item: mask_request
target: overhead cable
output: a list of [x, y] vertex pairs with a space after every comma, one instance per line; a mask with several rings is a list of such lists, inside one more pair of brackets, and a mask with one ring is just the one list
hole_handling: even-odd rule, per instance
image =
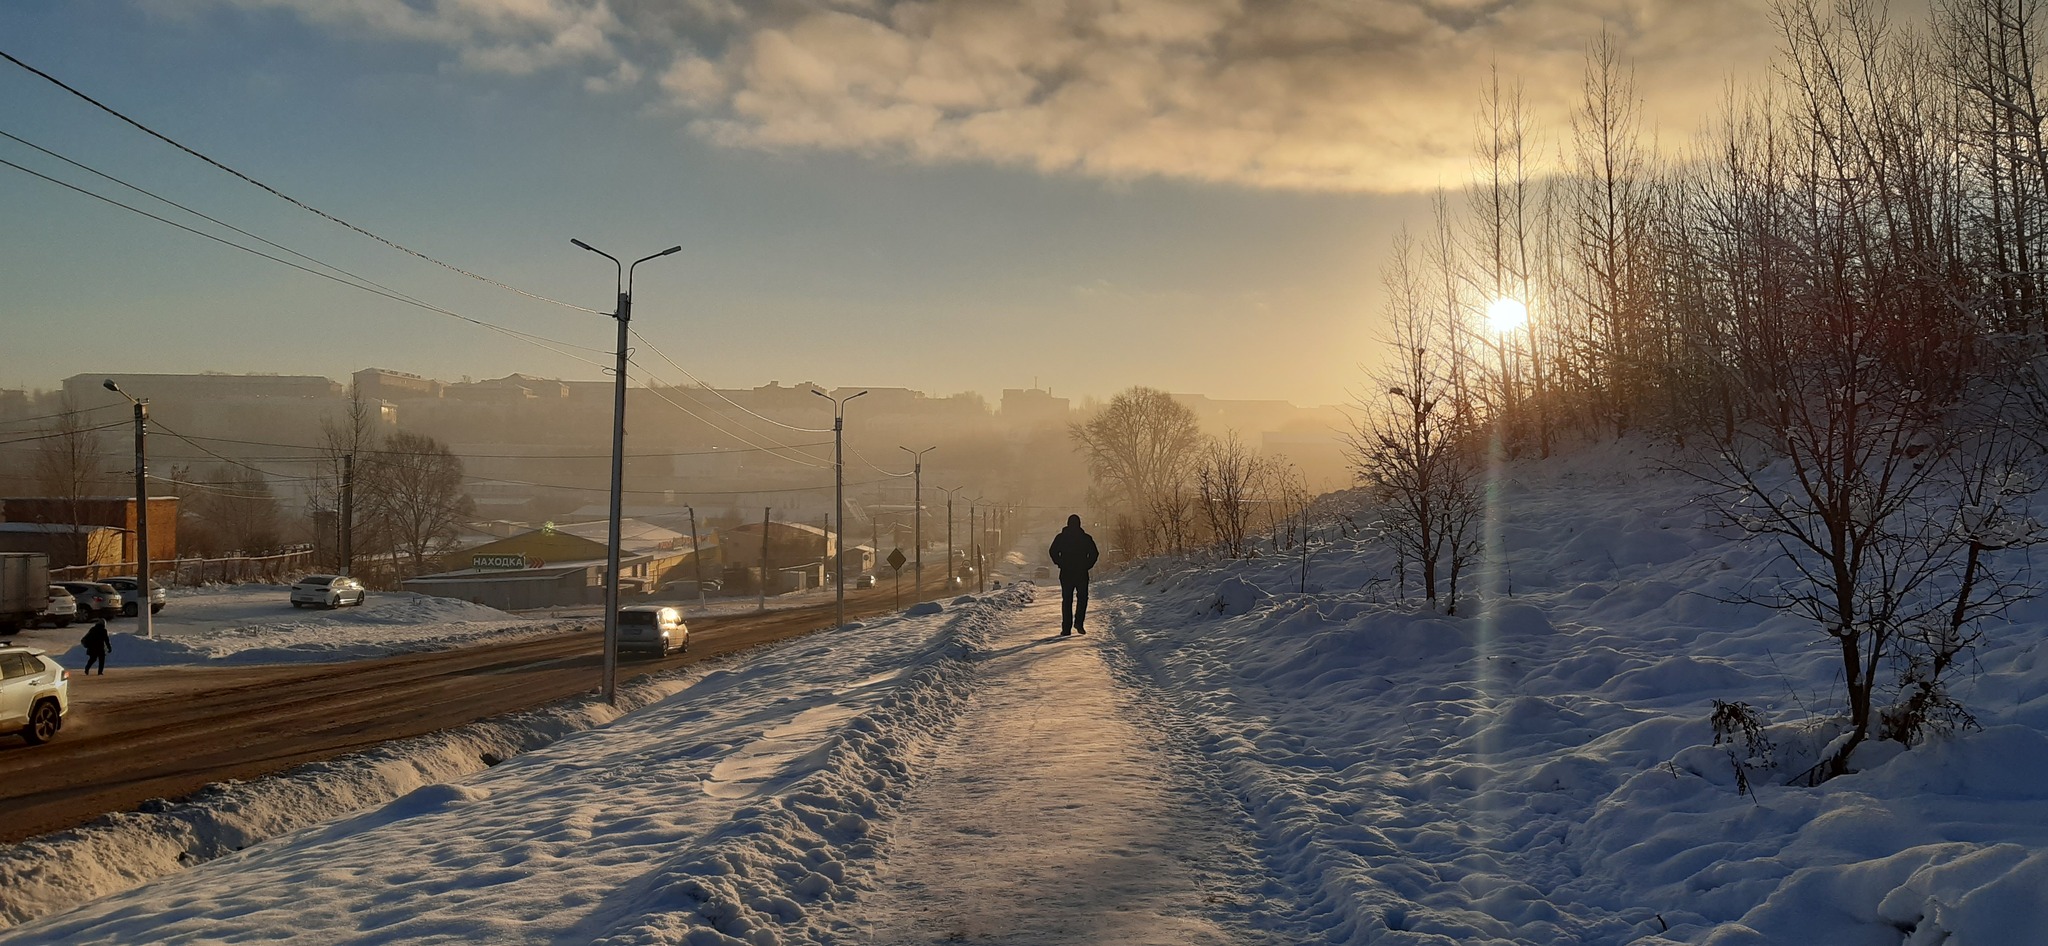
[[607, 313], [532, 293], [445, 262], [384, 237], [288, 195], [169, 137], [147, 126], [77, 89], [1, 50], [0, 57], [53, 84], [114, 117], [198, 159], [302, 209], [412, 256], [476, 280], [540, 301], [591, 314], [603, 315]]
[[[372, 286], [359, 283], [254, 249], [93, 192], [1, 158], [0, 164], [140, 215], [271, 261], [393, 300], [448, 316], [513, 337], [571, 359], [602, 368], [608, 367], [602, 363], [553, 346], [571, 344], [507, 328]], [[599, 349], [584, 348], [591, 352]]]

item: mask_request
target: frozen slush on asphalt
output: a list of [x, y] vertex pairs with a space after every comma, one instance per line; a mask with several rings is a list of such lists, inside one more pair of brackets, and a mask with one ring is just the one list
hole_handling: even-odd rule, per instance
[[[384, 748], [358, 759], [220, 790], [0, 850], [0, 944], [177, 942], [827, 944], [880, 942], [1485, 944], [2002, 946], [2041, 942], [2048, 908], [2048, 603], [2027, 600], [1986, 631], [1954, 693], [1978, 723], [1913, 747], [1869, 741], [1847, 774], [1810, 787], [1800, 776], [1834, 739], [1835, 656], [1811, 624], [1740, 601], [1772, 553], [1708, 529], [1689, 489], [1624, 444], [1549, 464], [1509, 465], [1496, 485], [1514, 595], [1471, 600], [1452, 618], [1395, 594], [1391, 554], [1367, 536], [1330, 527], [1307, 558], [1145, 563], [1099, 583], [1088, 637], [1058, 638], [1056, 599], [1026, 583], [653, 676], [623, 690], [620, 710], [581, 700]], [[358, 646], [425, 646], [429, 617], [398, 644], [377, 643], [379, 597], [363, 610], [321, 614], [323, 636], [365, 635]], [[1717, 700], [1749, 705], [1761, 740], [1719, 742], [1709, 720]], [[426, 600], [417, 614], [445, 607], [450, 635], [488, 615]], [[222, 633], [180, 659], [243, 659]], [[257, 653], [306, 633], [275, 629], [249, 632]]]

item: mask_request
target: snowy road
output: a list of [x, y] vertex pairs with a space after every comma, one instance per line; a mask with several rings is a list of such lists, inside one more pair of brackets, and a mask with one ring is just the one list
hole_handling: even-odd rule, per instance
[[856, 925], [873, 944], [1101, 944], [1184, 946], [1255, 942], [1251, 933], [1216, 913], [1218, 904], [1241, 900], [1227, 887], [1250, 868], [1233, 853], [1243, 849], [1241, 829], [1181, 783], [1161, 730], [1150, 725], [1137, 695], [1113, 678], [1102, 657], [1107, 635], [1060, 637], [1058, 597], [1049, 593], [1005, 622], [977, 667], [977, 689], [955, 729], [921, 767], [929, 772], [910, 793], [883, 856], [877, 891], [864, 898]]

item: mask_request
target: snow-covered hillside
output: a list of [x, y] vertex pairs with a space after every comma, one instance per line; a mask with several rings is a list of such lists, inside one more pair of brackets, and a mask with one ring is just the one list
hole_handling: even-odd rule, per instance
[[[1623, 446], [1511, 469], [1497, 491], [1505, 594], [1448, 617], [1394, 598], [1387, 553], [1359, 534], [1298, 560], [1146, 564], [1100, 584], [1088, 637], [1048, 637], [1058, 592], [1021, 585], [667, 674], [627, 690], [624, 714], [580, 703], [393, 747], [361, 761], [238, 786], [0, 851], [0, 907], [18, 922], [0, 943], [208, 942], [303, 938], [336, 943], [494, 942], [769, 943], [1132, 941], [1131, 910], [1189, 941], [1445, 944], [1853, 944], [1987, 946], [2043, 941], [2048, 909], [2048, 605], [2029, 601], [1988, 634], [1954, 689], [1982, 726], [1913, 750], [1871, 743], [1852, 774], [1811, 787], [1786, 783], [1816, 759], [1842, 695], [1834, 656], [1816, 630], [1734, 599], [1773, 567], [1763, 546], [1715, 534], [1690, 488]], [[1097, 844], [1104, 863], [1183, 864], [1141, 896], [1127, 885], [1010, 891], [990, 901], [994, 875], [1039, 876], [1049, 842], [1000, 817], [958, 829], [974, 902], [939, 904], [951, 923], [876, 916], [938, 851], [928, 806], [1016, 783], [1055, 797], [1066, 780], [1169, 829]], [[1114, 706], [1127, 756], [1161, 772], [1103, 782], [1100, 760], [1042, 740], [1081, 706]], [[1776, 767], [1743, 769], [1754, 790], [1738, 791], [1736, 760], [1707, 722], [1714, 700], [1748, 702], [1768, 723]], [[1102, 822], [1078, 819], [1061, 857], [1083, 856]], [[369, 806], [335, 818], [307, 800], [330, 796]], [[1071, 660], [1099, 661], [1108, 675], [1073, 673]]]

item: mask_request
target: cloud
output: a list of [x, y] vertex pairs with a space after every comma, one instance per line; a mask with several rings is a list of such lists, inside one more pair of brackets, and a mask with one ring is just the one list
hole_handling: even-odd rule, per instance
[[1587, 45], [1605, 28], [1635, 62], [1648, 116], [1668, 142], [1686, 139], [1720, 95], [1724, 77], [1757, 71], [1775, 46], [1761, 0], [845, 0], [779, 0], [744, 5], [726, 0], [438, 0], [421, 6], [399, 0], [211, 0], [291, 9], [316, 22], [450, 45], [464, 67], [521, 74], [549, 68], [580, 70], [594, 93], [631, 88], [644, 76], [698, 135], [730, 148], [843, 151], [917, 162], [973, 162], [1122, 180], [1157, 177], [1265, 188], [1398, 191], [1460, 184], [1467, 178], [1480, 90], [1491, 67], [1524, 84], [1524, 103], [1554, 151], [1567, 128]]

